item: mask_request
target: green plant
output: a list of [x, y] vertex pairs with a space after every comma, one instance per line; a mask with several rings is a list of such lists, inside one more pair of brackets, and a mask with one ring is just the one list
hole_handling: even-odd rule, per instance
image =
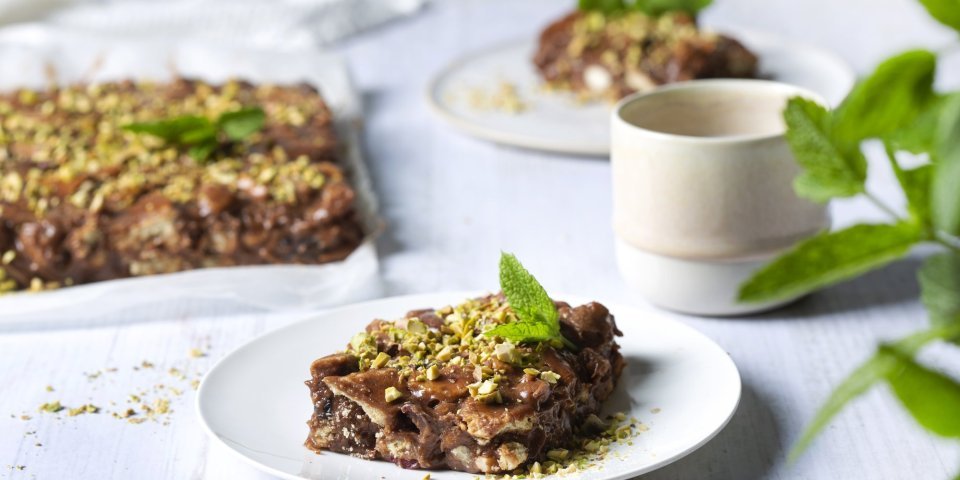
[[579, 0], [578, 5], [580, 10], [589, 11], [597, 11], [607, 14], [615, 14], [630, 11], [639, 11], [652, 16], [658, 16], [668, 12], [681, 11], [695, 16], [703, 9], [709, 6], [714, 0]]
[[539, 282], [527, 271], [513, 254], [502, 252], [499, 265], [501, 289], [519, 320], [498, 326], [486, 332], [486, 336], [498, 336], [517, 343], [546, 343], [558, 348], [565, 347], [576, 351], [576, 346], [562, 335], [560, 327], [559, 314], [553, 302]]
[[265, 113], [260, 107], [249, 107], [223, 113], [215, 120], [192, 115], [124, 125], [123, 129], [134, 133], [150, 135], [164, 140], [168, 145], [187, 149], [188, 154], [198, 163], [205, 163], [224, 141], [241, 141], [262, 129], [265, 123]]
[[[765, 267], [740, 287], [740, 300], [748, 302], [787, 298], [854, 277], [902, 258], [918, 243], [934, 244], [942, 251], [925, 259], [918, 275], [924, 304], [932, 322], [929, 328], [903, 339], [878, 346], [876, 353], [836, 388], [792, 450], [790, 458], [796, 458], [847, 403], [877, 385], [885, 382], [907, 411], [930, 433], [960, 440], [960, 382], [917, 361], [915, 356], [932, 341], [945, 341], [960, 346], [960, 128], [960, 92], [936, 92], [933, 85], [938, 55], [926, 50], [912, 50], [893, 57], [880, 64], [873, 73], [861, 81], [833, 112], [804, 98], [791, 98], [784, 112], [788, 142], [803, 170], [793, 185], [798, 195], [819, 202], [842, 197], [864, 196], [891, 217], [891, 223], [858, 225], [810, 238]], [[903, 217], [866, 189], [867, 163], [861, 148], [864, 141], [880, 141], [907, 201], [907, 213]], [[930, 14], [946, 25], [960, 32], [960, 0], [920, 0]], [[919, 157], [926, 163], [907, 169], [901, 162], [908, 153]]]

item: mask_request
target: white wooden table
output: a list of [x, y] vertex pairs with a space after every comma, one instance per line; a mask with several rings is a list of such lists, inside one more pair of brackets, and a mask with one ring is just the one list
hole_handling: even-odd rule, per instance
[[[623, 284], [615, 269], [610, 228], [609, 167], [607, 160], [558, 156], [498, 147], [458, 135], [430, 114], [422, 97], [430, 74], [464, 53], [504, 40], [524, 37], [573, 2], [536, 0], [440, 0], [421, 15], [356, 37], [337, 47], [347, 56], [363, 92], [367, 110], [366, 151], [389, 228], [380, 241], [383, 277], [389, 294], [461, 289], [490, 289], [496, 285], [496, 263], [500, 250], [515, 252], [552, 292], [567, 292], [635, 305], [643, 302]], [[51, 479], [266, 478], [211, 445], [196, 424], [190, 381], [235, 347], [261, 333], [307, 315], [241, 311], [224, 305], [191, 303], [154, 306], [98, 322], [87, 328], [2, 333], [0, 342], [0, 478]], [[708, 445], [674, 465], [644, 477], [654, 479], [716, 479], [949, 478], [960, 469], [957, 447], [923, 434], [882, 388], [871, 393], [840, 416], [799, 462], [788, 466], [785, 453], [831, 388], [882, 339], [893, 338], [924, 326], [926, 320], [918, 303], [914, 259], [817, 294], [783, 310], [752, 318], [712, 319], [681, 317], [728, 349], [744, 376], [743, 404], [727, 428]], [[766, 0], [720, 0], [704, 18], [708, 24], [764, 30], [833, 49], [862, 71], [887, 54], [914, 45], [940, 46], [951, 38], [909, 0]], [[172, 411], [155, 422], [132, 424], [108, 414], [127, 409], [126, 395], [146, 390], [145, 401], [168, 397]], [[54, 399], [73, 407], [90, 402], [104, 407], [104, 414], [70, 417], [36, 413], [37, 405]], [[834, 206], [839, 224], [876, 216], [866, 204], [847, 202]], [[870, 185], [896, 203], [889, 174], [878, 164]], [[192, 348], [201, 348], [207, 356], [191, 358]], [[955, 356], [937, 361], [960, 365]], [[185, 379], [169, 372], [172, 367], [184, 373]]]

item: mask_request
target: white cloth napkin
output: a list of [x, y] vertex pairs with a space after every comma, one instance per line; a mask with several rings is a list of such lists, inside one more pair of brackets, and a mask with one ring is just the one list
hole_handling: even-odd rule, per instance
[[417, 11], [428, 0], [106, 0], [0, 0], [0, 18], [8, 22], [28, 20], [39, 21], [56, 29], [122, 39], [139, 39], [202, 40], [235, 46], [291, 50], [309, 48], [326, 44], [382, 23]]

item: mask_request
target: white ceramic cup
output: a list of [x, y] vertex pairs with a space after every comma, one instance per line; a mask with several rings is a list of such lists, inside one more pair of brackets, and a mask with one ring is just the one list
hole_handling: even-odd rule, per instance
[[817, 95], [798, 87], [765, 80], [702, 80], [671, 85], [622, 99], [612, 113], [613, 224], [617, 239], [618, 264], [625, 278], [652, 302], [670, 309], [703, 315], [733, 315], [769, 309], [792, 299], [764, 304], [741, 304], [736, 301], [738, 286], [758, 268], [799, 241], [829, 227], [830, 222], [826, 207], [797, 197], [791, 184], [800, 171], [786, 143], [782, 111], [790, 97], [801, 96], [822, 102]]

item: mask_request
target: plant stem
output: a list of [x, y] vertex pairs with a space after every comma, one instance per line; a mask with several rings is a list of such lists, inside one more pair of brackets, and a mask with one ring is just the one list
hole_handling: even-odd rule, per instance
[[879, 198], [874, 195], [868, 191], [864, 191], [865, 197], [871, 201], [874, 205], [887, 214], [894, 220], [898, 222], [902, 220], [900, 216], [890, 207], [886, 204]]

